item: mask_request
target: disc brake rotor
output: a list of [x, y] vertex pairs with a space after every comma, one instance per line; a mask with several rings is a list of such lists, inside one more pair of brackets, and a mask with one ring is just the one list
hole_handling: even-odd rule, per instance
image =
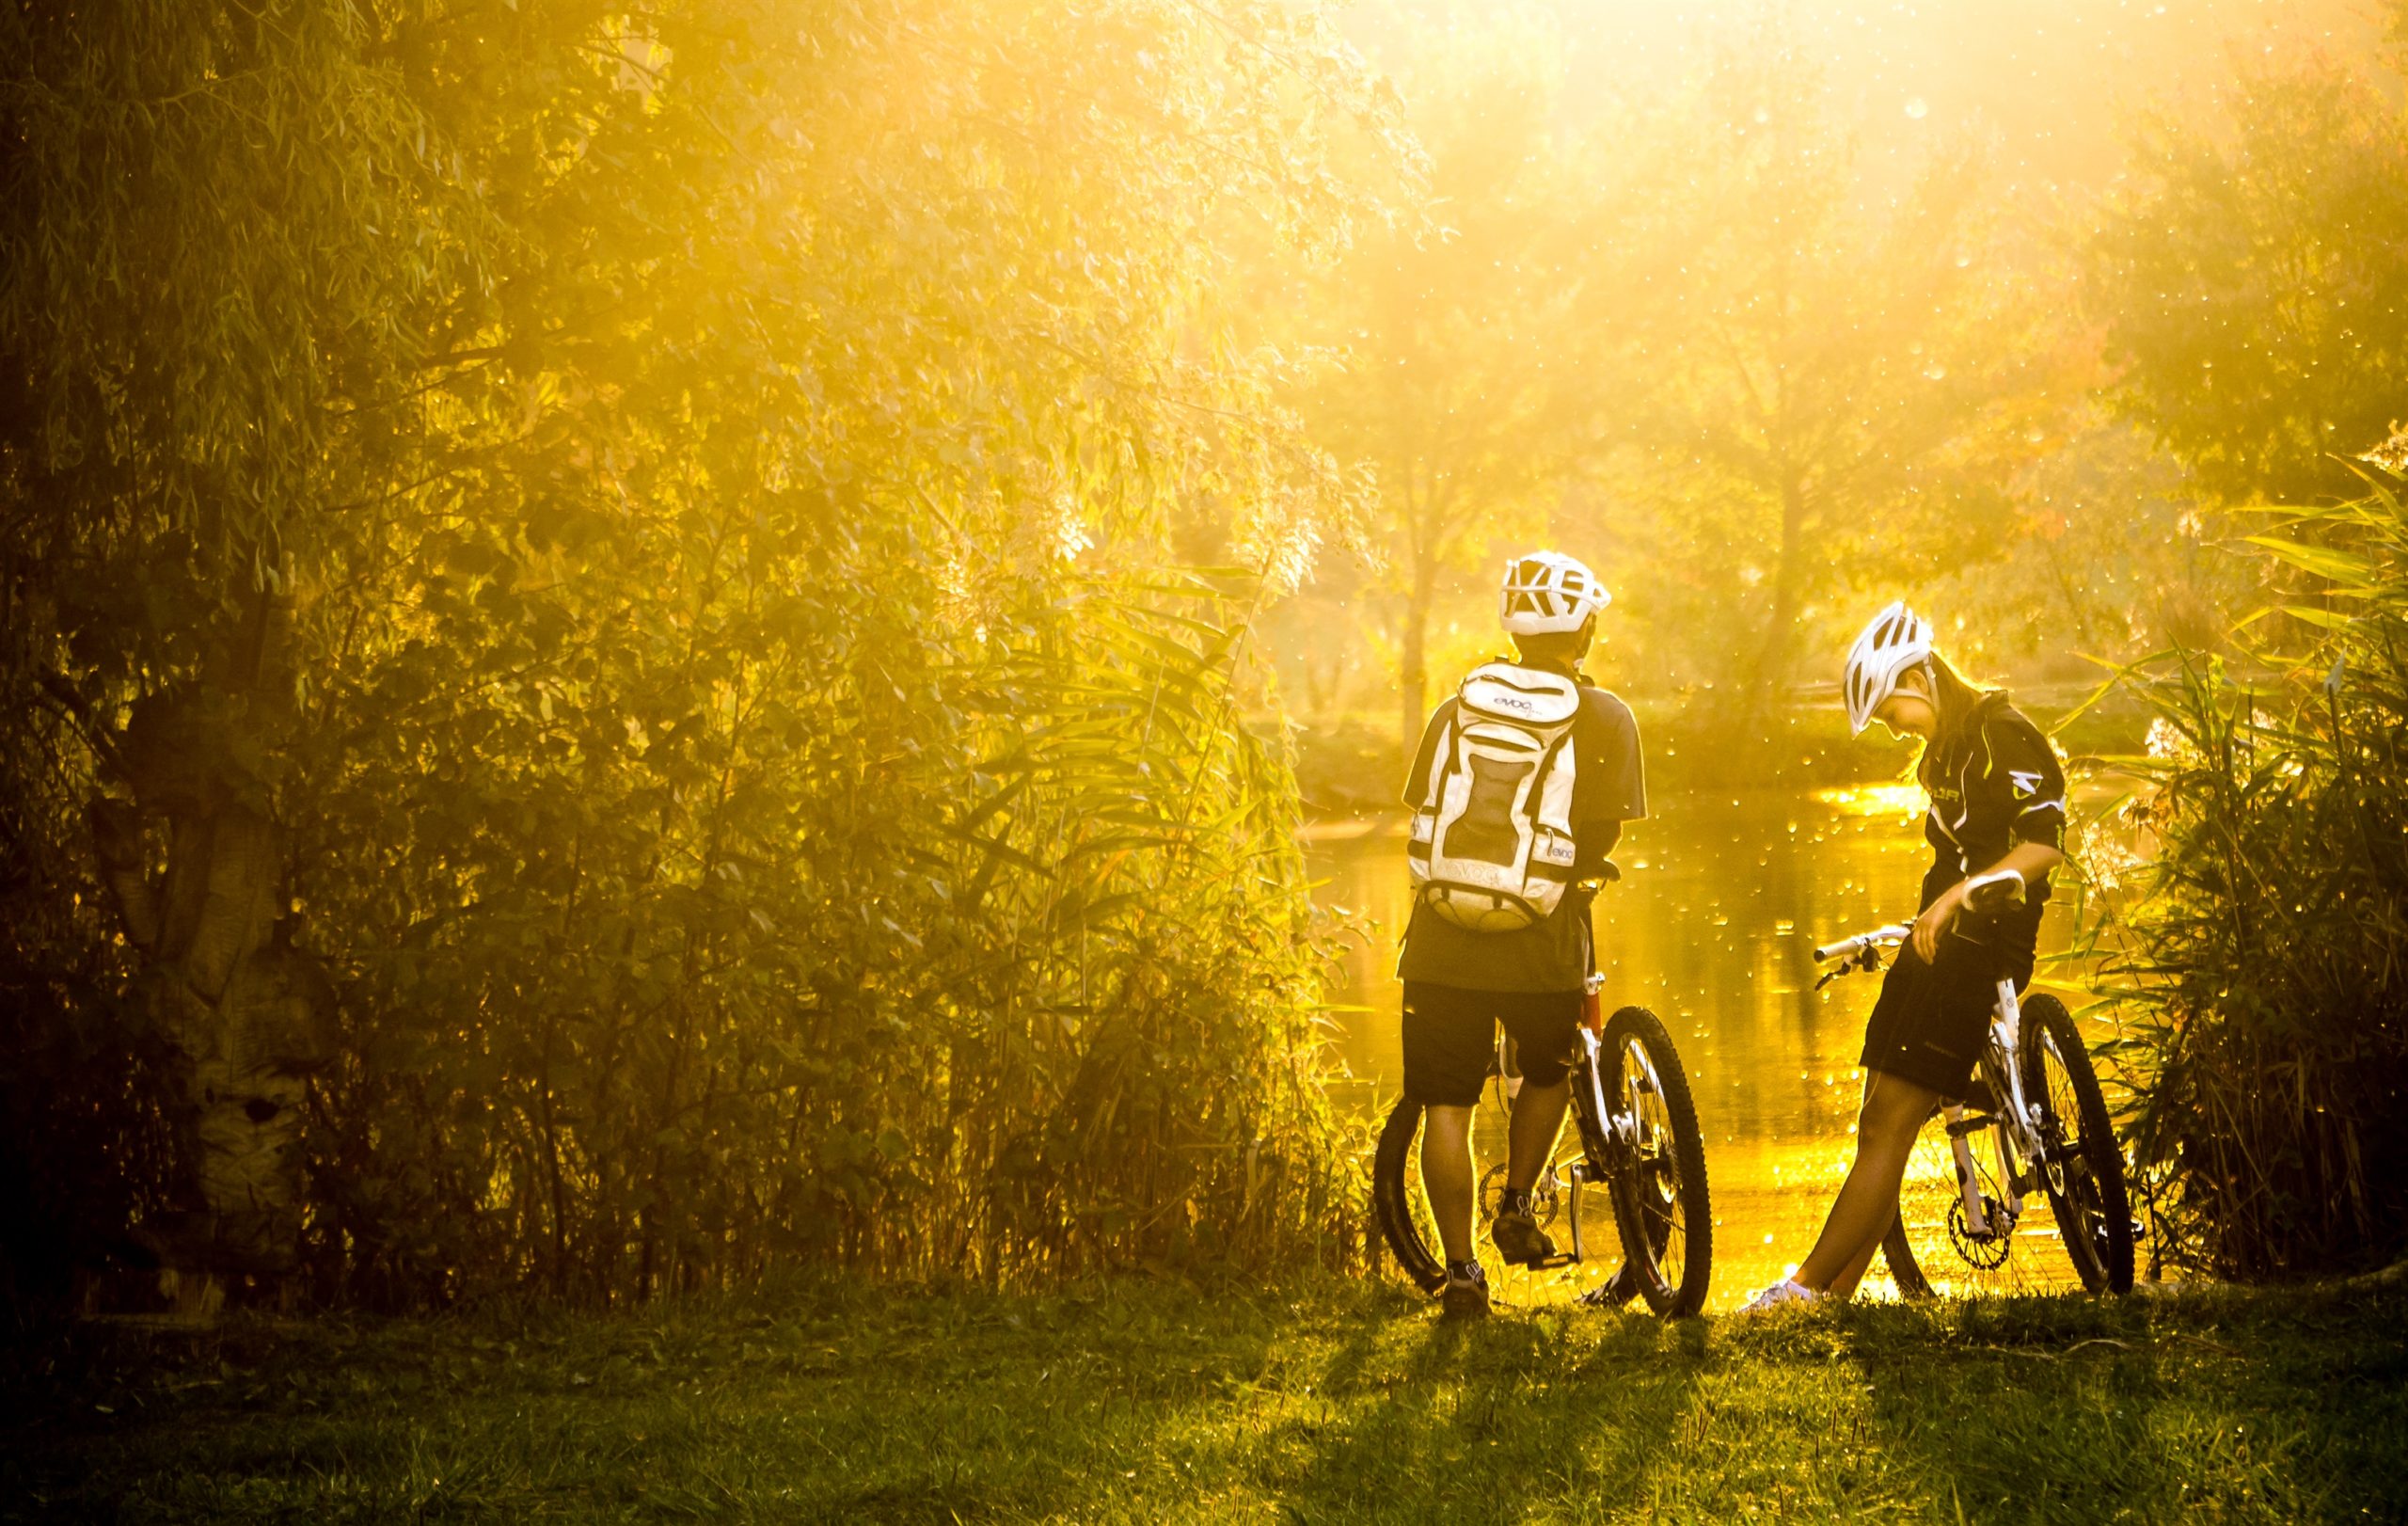
[[1970, 1264], [1981, 1270], [1995, 1271], [2005, 1264], [2011, 1250], [2011, 1222], [2005, 1230], [1994, 1228], [2006, 1219], [2001, 1203], [1985, 1193], [1982, 1202], [1986, 1223], [1994, 1227], [1987, 1232], [1976, 1234], [1969, 1226], [1961, 1195], [1952, 1200], [1948, 1218], [1949, 1239], [1957, 1255]]

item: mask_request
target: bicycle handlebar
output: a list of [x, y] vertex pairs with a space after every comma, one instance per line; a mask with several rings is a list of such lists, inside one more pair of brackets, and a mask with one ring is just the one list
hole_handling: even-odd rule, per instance
[[[1967, 909], [1978, 914], [1991, 914], [2024, 905], [2027, 888], [2023, 876], [2013, 869], [2001, 869], [1966, 881], [1964, 900]], [[1911, 928], [1902, 924], [1894, 924], [1859, 933], [1813, 950], [1813, 959], [1821, 963], [1860, 957], [1874, 947], [1898, 946], [1911, 934]]]
[[1893, 924], [1856, 934], [1830, 945], [1816, 946], [1812, 951], [1814, 959], [1820, 964], [1858, 957], [1874, 947], [1897, 946], [1911, 934], [1911, 928], [1903, 924]]

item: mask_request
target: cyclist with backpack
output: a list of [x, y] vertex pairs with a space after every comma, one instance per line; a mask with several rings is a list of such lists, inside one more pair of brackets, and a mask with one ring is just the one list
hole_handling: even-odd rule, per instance
[[1593, 959], [1589, 907], [1624, 822], [1646, 815], [1637, 722], [1621, 699], [1588, 683], [1579, 669], [1609, 595], [1586, 566], [1571, 557], [1543, 550], [1510, 562], [1500, 593], [1500, 618], [1516, 654], [1478, 666], [1428, 721], [1403, 794], [1415, 813], [1408, 857], [1417, 893], [1399, 963], [1405, 1093], [1426, 1108], [1421, 1162], [1424, 1185], [1448, 1265], [1441, 1303], [1450, 1313], [1485, 1313], [1489, 1303], [1485, 1274], [1473, 1254], [1472, 1114], [1490, 1067], [1499, 1022], [1516, 1043], [1524, 1080], [1512, 1104], [1507, 1182], [1490, 1236], [1505, 1262], [1528, 1265], [1554, 1255], [1554, 1245], [1529, 1213], [1529, 1193], [1549, 1156], [1568, 1103], [1568, 1076]]
[[[1860, 1063], [1867, 1072], [1853, 1163], [1818, 1239], [1795, 1276], [1764, 1289], [1746, 1307], [1747, 1312], [1852, 1295], [1897, 1213], [1900, 1184], [1918, 1130], [1940, 1104], [1965, 1100], [1989, 1025], [1997, 979], [2011, 977], [2020, 992], [2030, 979], [2050, 871], [2061, 862], [2066, 787], [2062, 766], [2046, 737], [1998, 692], [1972, 686], [1934, 648], [1932, 627], [1896, 601], [1868, 624], [1848, 654], [1843, 697], [1857, 735], [1877, 718], [1893, 733], [1925, 739], [1916, 776], [1930, 797], [1925, 834], [1934, 851], [1910, 937], [1889, 970], [1868, 1025]], [[1993, 915], [1976, 914], [1965, 906], [1968, 882], [2003, 871], [2018, 875], [2028, 888], [2021, 907]]]

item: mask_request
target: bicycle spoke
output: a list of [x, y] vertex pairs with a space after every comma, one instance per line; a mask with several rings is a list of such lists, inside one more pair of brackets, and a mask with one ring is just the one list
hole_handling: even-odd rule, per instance
[[1631, 1284], [1659, 1314], [1693, 1313], [1703, 1302], [1711, 1269], [1703, 1155], [1692, 1101], [1669, 1036], [1654, 1014], [1633, 1006], [1617, 1010], [1606, 1025], [1598, 1075], [1606, 1117], [1590, 1156], [1607, 1183]]

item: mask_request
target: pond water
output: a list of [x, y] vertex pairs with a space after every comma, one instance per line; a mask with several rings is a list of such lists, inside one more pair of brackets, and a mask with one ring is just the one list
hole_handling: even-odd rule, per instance
[[[1655, 1009], [1677, 1041], [1702, 1119], [1715, 1225], [1711, 1309], [1730, 1309], [1802, 1260], [1846, 1168], [1862, 1078], [1855, 1064], [1878, 978], [1854, 976], [1815, 991], [1814, 944], [1909, 915], [1928, 852], [1920, 834], [1921, 794], [1911, 785], [1885, 785], [1807, 792], [1668, 796], [1654, 801], [1658, 819], [1630, 824], [1614, 855], [1624, 876], [1600, 897], [1596, 914], [1607, 1009], [1636, 1003]], [[1401, 1086], [1396, 951], [1409, 902], [1402, 815], [1318, 822], [1306, 834], [1321, 901], [1354, 917], [1363, 935], [1347, 959], [1341, 1002], [1363, 1009], [1334, 1013], [1349, 1077], [1335, 1089], [1340, 1105], [1367, 1118], [1385, 1113]], [[1521, 1303], [1567, 1299], [1612, 1269], [1610, 1213], [1598, 1201], [1588, 1227], [1607, 1247], [1603, 1264], [1502, 1279], [1498, 1296]], [[2020, 1286], [2070, 1284], [2071, 1273], [2051, 1231], [2033, 1232], [2042, 1243], [2018, 1247]], [[2043, 948], [2063, 947], [2071, 920], [2061, 897], [2044, 925]], [[1943, 1161], [1931, 1128], [1918, 1163], [1936, 1171]], [[2046, 1204], [2036, 1200], [2027, 1223], [2046, 1224]]]

